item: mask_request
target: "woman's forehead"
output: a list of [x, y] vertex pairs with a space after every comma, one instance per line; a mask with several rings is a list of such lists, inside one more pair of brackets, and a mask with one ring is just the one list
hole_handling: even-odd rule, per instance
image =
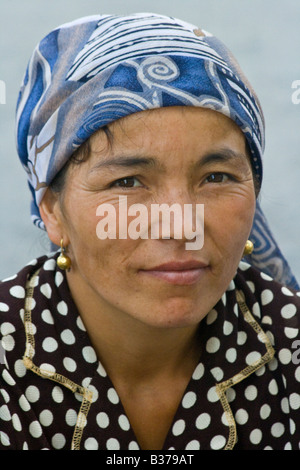
[[[122, 146], [124, 151], [129, 147], [144, 146], [149, 145], [153, 148], [167, 146], [176, 146], [182, 144], [201, 145], [208, 141], [213, 139], [218, 141], [218, 146], [223, 141], [228, 143], [231, 141], [236, 145], [244, 146], [246, 141], [244, 135], [240, 129], [232, 120], [217, 112], [209, 109], [186, 107], [168, 107], [137, 113], [116, 121], [108, 126], [111, 138], [110, 142], [112, 150]], [[104, 132], [99, 130], [91, 137], [90, 142], [92, 151], [99, 151], [100, 148], [106, 149], [103, 143], [107, 136]]]

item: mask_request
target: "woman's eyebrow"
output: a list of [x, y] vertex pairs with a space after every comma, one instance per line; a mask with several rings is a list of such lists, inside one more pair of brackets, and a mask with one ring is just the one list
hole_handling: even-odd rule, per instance
[[247, 160], [247, 155], [243, 153], [237, 152], [229, 148], [222, 148], [215, 151], [211, 152], [210, 152], [203, 156], [198, 160], [197, 166], [201, 166], [210, 164], [211, 163], [218, 163], [227, 162], [231, 160]]
[[90, 173], [91, 172], [99, 170], [97, 169], [119, 167], [125, 168], [136, 167], [155, 167], [160, 166], [158, 162], [155, 158], [151, 157], [127, 156], [118, 156], [120, 157], [115, 157], [98, 161], [96, 165], [95, 165], [90, 169]]

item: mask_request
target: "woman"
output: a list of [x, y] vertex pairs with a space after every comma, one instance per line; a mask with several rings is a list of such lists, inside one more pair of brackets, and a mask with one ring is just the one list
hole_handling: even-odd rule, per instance
[[[30, 60], [18, 102], [17, 117], [18, 154], [27, 172], [32, 196], [33, 223], [46, 230], [52, 243], [62, 246], [58, 253], [36, 260], [1, 285], [1, 334], [5, 352], [1, 386], [1, 449], [106, 449], [110, 450], [299, 449], [300, 421], [299, 369], [295, 341], [299, 335], [299, 297], [295, 291], [269, 277], [270, 269], [285, 284], [296, 284], [272, 237], [256, 200], [261, 185], [264, 138], [263, 117], [257, 98], [227, 49], [214, 36], [177, 19], [150, 14], [140, 14], [127, 17], [99, 16], [84, 18], [57, 28], [41, 41]], [[160, 218], [158, 236], [152, 236], [152, 219], [134, 218], [136, 205], [147, 216], [155, 206], [170, 208], [205, 208], [196, 234], [195, 210], [187, 231], [186, 219], [169, 221], [167, 234]], [[252, 252], [249, 233], [258, 250], [249, 258], [256, 268], [240, 260]], [[191, 247], [203, 227], [204, 246]], [[129, 230], [135, 222], [135, 236]], [[145, 232], [140, 227], [147, 220]]]

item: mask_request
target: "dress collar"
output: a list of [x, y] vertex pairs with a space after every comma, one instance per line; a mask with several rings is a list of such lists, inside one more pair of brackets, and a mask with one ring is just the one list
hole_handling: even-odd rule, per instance
[[[40, 376], [58, 383], [80, 397], [81, 403], [73, 436], [72, 449], [80, 449], [80, 444], [90, 410], [97, 407], [97, 390], [101, 377], [109, 380], [103, 367], [99, 362], [69, 291], [65, 273], [57, 270], [55, 259], [50, 257], [27, 279], [24, 320], [26, 343], [23, 361], [27, 369]], [[262, 329], [248, 307], [245, 295], [233, 280], [219, 302], [203, 321], [201, 339], [203, 343], [202, 355], [181, 403], [180, 408], [186, 410], [188, 399], [197, 395], [197, 389], [210, 396], [210, 402], [218, 405], [220, 429], [219, 434], [213, 435], [218, 427], [211, 427], [211, 435], [206, 428], [203, 438], [212, 442], [215, 437], [219, 437], [219, 448], [232, 449], [237, 441], [235, 420], [230, 407], [228, 391], [262, 367], [274, 357], [274, 350], [267, 335]], [[174, 432], [166, 438], [165, 447], [169, 448], [174, 437]], [[180, 421], [178, 411], [173, 426]], [[224, 425], [227, 433], [224, 438]]]

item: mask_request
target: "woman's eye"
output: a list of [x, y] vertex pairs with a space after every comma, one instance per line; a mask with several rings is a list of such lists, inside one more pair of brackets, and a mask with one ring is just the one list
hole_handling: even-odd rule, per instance
[[130, 188], [142, 186], [138, 179], [135, 177], [125, 177], [127, 178], [122, 178], [116, 181], [111, 186], [125, 188]]
[[207, 177], [205, 181], [209, 183], [222, 183], [228, 181], [229, 177], [230, 176], [225, 173], [212, 173]]

